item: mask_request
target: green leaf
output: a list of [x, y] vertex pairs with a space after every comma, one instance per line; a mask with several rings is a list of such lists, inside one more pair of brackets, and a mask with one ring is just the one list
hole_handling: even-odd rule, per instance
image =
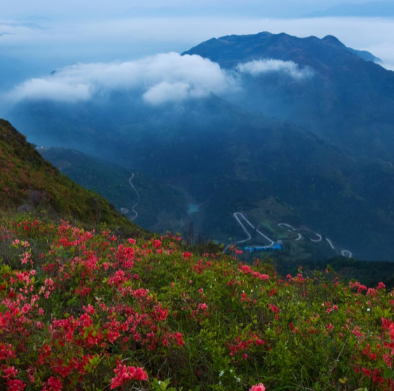
[[383, 377], [386, 379], [391, 379], [393, 376], [393, 372], [390, 368], [386, 368], [383, 374]]

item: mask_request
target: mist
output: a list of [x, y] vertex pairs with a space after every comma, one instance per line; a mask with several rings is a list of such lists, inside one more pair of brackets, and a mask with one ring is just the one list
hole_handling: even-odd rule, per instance
[[249, 74], [253, 76], [257, 76], [262, 74], [275, 72], [287, 74], [295, 79], [302, 79], [310, 77], [313, 75], [313, 69], [307, 68], [301, 69], [298, 64], [297, 64], [292, 61], [287, 61], [275, 60], [269, 59], [271, 60], [257, 61], [253, 61], [246, 63], [240, 64], [237, 66], [237, 70], [242, 73]]
[[158, 105], [173, 102], [179, 102], [189, 99], [205, 98], [211, 94], [228, 97], [242, 90], [244, 82], [243, 75], [257, 77], [263, 74], [275, 73], [286, 75], [296, 80], [302, 80], [313, 76], [314, 72], [310, 67], [302, 68], [292, 61], [270, 60], [248, 62], [240, 64], [233, 70], [221, 69], [218, 64], [197, 55], [181, 55], [177, 53], [167, 53], [128, 62], [103, 64], [105, 63], [75, 64], [53, 72], [51, 75], [41, 78], [32, 78], [18, 85], [9, 92], [0, 96], [3, 100], [13, 104], [26, 100], [47, 101], [71, 103], [81, 102], [104, 97], [110, 97], [112, 93], [121, 92], [130, 92], [149, 105]]

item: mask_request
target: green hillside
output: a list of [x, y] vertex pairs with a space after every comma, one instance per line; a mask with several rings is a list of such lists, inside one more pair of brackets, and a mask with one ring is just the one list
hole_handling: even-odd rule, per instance
[[88, 224], [94, 224], [105, 223], [109, 225], [123, 227], [136, 231], [142, 231], [126, 218], [120, 215], [110, 203], [96, 193], [86, 190], [62, 174], [54, 167], [42, 158], [33, 145], [26, 142], [26, 138], [21, 134], [6, 121], [0, 119], [0, 212], [5, 213], [26, 212], [43, 213], [67, 219], [72, 218]]

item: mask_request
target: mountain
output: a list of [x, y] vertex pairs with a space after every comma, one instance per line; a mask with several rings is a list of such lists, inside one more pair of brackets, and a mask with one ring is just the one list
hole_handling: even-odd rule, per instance
[[191, 55], [195, 54], [210, 59], [225, 68], [234, 68], [241, 63], [255, 60], [270, 59], [277, 59], [287, 61], [291, 60], [302, 66], [311, 66], [312, 68], [327, 72], [329, 67], [342, 65], [355, 60], [349, 53], [364, 59], [368, 58], [377, 59], [371, 53], [357, 50], [347, 47], [334, 36], [326, 36], [323, 40], [313, 36], [305, 38], [300, 38], [283, 33], [278, 34], [274, 34], [267, 32], [250, 35], [233, 35], [210, 39], [183, 53], [183, 55]]
[[347, 50], [361, 58], [366, 61], [371, 61], [377, 63], [382, 63], [382, 60], [371, 53], [367, 51], [363, 50], [358, 50], [347, 47]]
[[371, 61], [365, 61], [365, 55], [349, 49], [335, 37], [330, 36], [320, 39], [315, 37], [299, 38], [282, 33], [277, 35], [264, 32], [257, 35], [229, 36], [208, 40], [184, 53], [191, 55], [196, 54], [216, 62], [222, 67], [229, 70], [236, 70], [238, 65], [254, 61], [266, 61], [270, 59], [294, 63], [300, 74], [307, 76], [295, 78], [283, 72], [264, 72], [256, 75], [246, 74], [243, 81], [243, 90], [238, 97], [228, 97], [231, 101], [249, 111], [256, 111], [264, 114], [291, 121], [309, 130], [354, 156], [368, 156], [394, 161], [394, 73]]
[[[393, 201], [394, 166], [390, 163], [365, 157], [356, 159], [305, 129], [288, 122], [272, 119], [258, 113], [249, 113], [215, 96], [164, 107], [133, 106], [133, 102], [123, 96], [107, 107], [108, 115], [99, 101], [85, 104], [33, 103], [24, 103], [14, 113], [16, 123], [27, 134], [28, 138], [38, 144], [76, 148], [97, 157], [116, 163], [131, 172], [138, 172], [149, 178], [159, 178], [162, 183], [170, 184], [185, 193], [191, 204], [202, 205], [193, 216], [196, 231], [224, 243], [241, 240], [245, 234], [233, 216], [233, 212], [257, 210], [261, 201], [273, 197], [295, 209], [300, 218], [291, 217], [290, 224], [304, 224], [314, 231], [325, 235], [334, 242], [335, 251], [326, 246], [320, 257], [327, 256], [327, 249], [334, 255], [344, 249], [350, 250], [355, 256], [370, 259], [390, 258], [394, 251], [390, 237], [394, 234]], [[280, 222], [267, 218], [264, 207], [253, 214], [262, 221], [253, 221], [257, 225], [266, 220], [272, 225]], [[267, 234], [275, 240], [279, 238], [277, 231], [268, 229]], [[316, 250], [304, 249], [304, 254], [317, 254]]]
[[305, 15], [305, 17], [311, 18], [330, 17], [371, 17], [390, 18], [394, 17], [394, 1], [390, 0], [391, 1], [382, 1], [370, 2], [358, 4], [343, 4], [332, 7], [326, 10], [320, 11], [315, 11], [311, 13]]
[[97, 194], [84, 189], [62, 174], [42, 157], [31, 144], [27, 143], [25, 137], [21, 134], [6, 121], [0, 119], [0, 203], [1, 207], [0, 212], [14, 213], [19, 212], [45, 214], [66, 219], [71, 218], [89, 224], [105, 223], [114, 226], [125, 227], [136, 232], [144, 232], [127, 219], [116, 212], [114, 207], [103, 198]]
[[[160, 192], [155, 185], [177, 188], [184, 196], [164, 196], [160, 205], [172, 204], [171, 197], [179, 200], [181, 207], [174, 226], [190, 217], [195, 231], [221, 243], [243, 242], [246, 233], [233, 215], [238, 211], [255, 227], [264, 226], [265, 235], [273, 241], [283, 240], [290, 259], [325, 258], [330, 255], [350, 254], [363, 259], [392, 259], [394, 248], [391, 238], [394, 234], [394, 109], [394, 74], [371, 61], [365, 61], [365, 54], [349, 49], [333, 36], [301, 38], [280, 34], [261, 33], [247, 36], [227, 36], [205, 42], [183, 54], [196, 54], [216, 62], [229, 73], [236, 75], [239, 88], [234, 92], [154, 106], [147, 104], [132, 92], [115, 92], [98, 96], [93, 100], [78, 103], [31, 100], [22, 101], [10, 113], [11, 119], [30, 141], [40, 146], [71, 148], [122, 167], [127, 173], [120, 177], [107, 171], [106, 178], [116, 178], [117, 198], [127, 184], [127, 176], [134, 172], [153, 185], [146, 210], [156, 211], [154, 197]], [[317, 246], [308, 239], [295, 245], [294, 238], [278, 228], [278, 223], [287, 223], [294, 227], [305, 227], [323, 237]], [[99, 179], [98, 172], [106, 169], [101, 165], [94, 175], [84, 178], [76, 168], [74, 178], [107, 196], [112, 197], [108, 180]], [[275, 66], [289, 71], [268, 70], [258, 74], [241, 72], [242, 66], [258, 63], [264, 66], [269, 59], [276, 60]], [[264, 245], [268, 242], [254, 229], [255, 245]], [[158, 222], [167, 220], [153, 218], [145, 227], [165, 227]], [[123, 198], [116, 206], [125, 208]], [[92, 167], [97, 163], [92, 161], [87, 166]], [[189, 207], [186, 215], [185, 198]]]
[[[118, 211], [122, 212], [140, 226], [152, 232], [165, 233], [169, 230], [173, 232], [184, 232], [191, 223], [188, 213], [188, 200], [183, 192], [169, 185], [162, 183], [158, 180], [138, 173], [133, 173], [118, 165], [93, 157], [72, 149], [42, 147], [38, 149], [42, 156], [56, 166], [60, 171], [85, 188], [97, 192], [111, 202]], [[132, 183], [136, 190], [131, 187], [130, 180], [133, 176]]]

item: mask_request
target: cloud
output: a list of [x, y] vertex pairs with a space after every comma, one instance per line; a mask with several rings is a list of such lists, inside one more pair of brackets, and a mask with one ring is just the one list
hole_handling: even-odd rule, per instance
[[184, 100], [188, 97], [189, 91], [189, 84], [181, 82], [171, 84], [167, 82], [161, 82], [151, 88], [143, 94], [143, 98], [148, 102], [155, 105], [160, 104], [167, 102], [171, 102]]
[[38, 79], [32, 79], [16, 87], [8, 96], [13, 100], [34, 99], [58, 101], [68, 102], [88, 100], [91, 96], [88, 85], [80, 83], [70, 84], [60, 80]]
[[47, 77], [30, 79], [17, 86], [7, 94], [10, 100], [15, 102], [23, 100], [47, 100], [69, 102], [87, 101], [97, 96], [104, 96], [115, 91], [131, 91], [139, 94], [144, 101], [153, 105], [206, 97], [212, 93], [219, 95], [233, 92], [240, 88], [243, 74], [250, 74], [254, 76], [269, 72], [279, 72], [284, 73], [295, 79], [302, 79], [312, 74], [311, 69], [300, 69], [298, 65], [291, 61], [270, 60], [254, 61], [238, 65], [235, 71], [228, 71], [220, 68], [218, 64], [197, 55], [188, 55], [182, 56], [176, 52], [148, 57], [140, 60], [118, 63], [108, 63], [75, 64], [56, 71]]
[[237, 82], [232, 75], [221, 69], [219, 65], [197, 55], [185, 56], [175, 53], [167, 53], [154, 56], [139, 60], [120, 63], [102, 64], [104, 63], [78, 64], [72, 65], [57, 71], [45, 78], [28, 80], [15, 88], [8, 94], [9, 98], [14, 101], [43, 99], [70, 102], [85, 101], [96, 96], [101, 96], [116, 91], [134, 91], [140, 94], [147, 103], [156, 104], [185, 100], [191, 98], [201, 98], [213, 93], [220, 95], [236, 88]]
[[304, 79], [309, 77], [313, 75], [313, 71], [309, 68], [305, 68], [301, 69], [298, 64], [297, 64], [292, 61], [286, 61], [269, 59], [267, 60], [258, 60], [237, 65], [237, 69], [240, 73], [249, 74], [253, 76], [257, 76], [261, 74], [276, 72], [283, 73], [288, 75], [295, 79]]

